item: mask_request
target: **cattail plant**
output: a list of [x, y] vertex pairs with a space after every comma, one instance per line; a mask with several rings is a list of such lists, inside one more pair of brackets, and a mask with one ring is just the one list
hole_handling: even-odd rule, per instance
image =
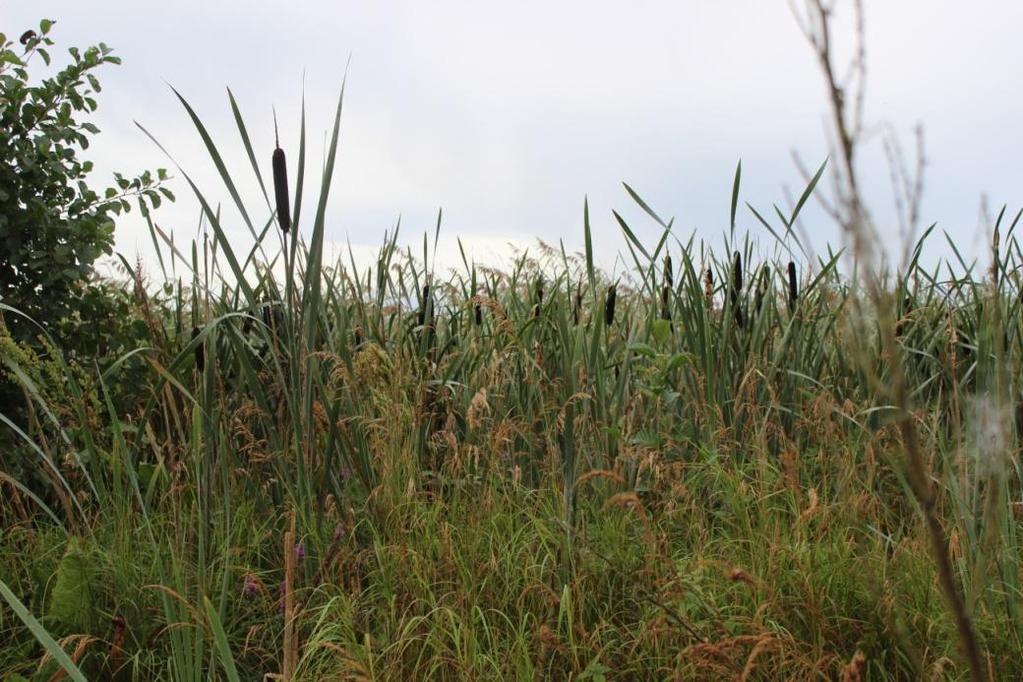
[[272, 165], [275, 197], [278, 222], [283, 233], [287, 234], [291, 226], [290, 206], [288, 188], [286, 162], [284, 150], [280, 148], [277, 127], [276, 115], [274, 112], [275, 136], [275, 149], [272, 156]]
[[430, 296], [431, 291], [429, 283], [423, 286], [421, 303], [418, 315], [418, 324], [421, 328], [426, 325], [428, 320], [432, 319], [433, 313]]
[[730, 293], [730, 299], [733, 310], [735, 321], [738, 327], [742, 327], [744, 323], [743, 313], [740, 304], [740, 296], [743, 286], [743, 276], [741, 254], [735, 250], [733, 261], [733, 274], [732, 285]]
[[582, 293], [582, 283], [581, 281], [577, 284], [577, 288], [575, 293], [573, 311], [573, 324], [578, 325], [581, 319], [583, 298]]
[[605, 324], [609, 327], [613, 324], [615, 316], [616, 300], [617, 297], [616, 284], [613, 284], [608, 288], [606, 296], [604, 314], [605, 320]]
[[670, 255], [667, 255], [664, 260], [664, 283], [661, 294], [661, 319], [666, 320], [671, 320], [671, 311], [670, 309], [671, 295], [673, 288], [673, 278], [672, 261]]
[[436, 338], [435, 319], [436, 314], [430, 284], [423, 285], [421, 306], [418, 315], [418, 321], [421, 329], [420, 334], [420, 338], [425, 340], [425, 346], [423, 347], [428, 354], [432, 355], [435, 351], [434, 344]]
[[714, 282], [713, 273], [710, 267], [707, 267], [704, 274], [704, 296], [707, 309], [712, 311], [713, 307]]
[[791, 261], [788, 264], [788, 272], [789, 304], [790, 310], [794, 310], [798, 301], [798, 288], [795, 262]]
[[768, 270], [765, 268], [760, 270], [760, 278], [759, 276], [755, 296], [755, 312], [757, 316], [761, 313], [763, 301], [768, 285], [769, 287]]
[[543, 283], [543, 278], [539, 277], [536, 282], [535, 287], [535, 294], [536, 302], [534, 306], [533, 315], [534, 318], [538, 318], [540, 314], [544, 294]]

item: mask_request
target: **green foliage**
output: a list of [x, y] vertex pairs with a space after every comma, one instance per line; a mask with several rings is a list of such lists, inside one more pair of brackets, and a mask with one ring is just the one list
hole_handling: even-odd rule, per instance
[[[1018, 277], [1023, 253], [1009, 225], [989, 281], [962, 263], [941, 280], [917, 261], [922, 243], [885, 294], [902, 302], [898, 321], [852, 303], [862, 292], [837, 270], [838, 254], [788, 267], [792, 214], [776, 210], [780, 225], [750, 212], [778, 241], [774, 254], [728, 230], [721, 259], [708, 244], [677, 240], [671, 226], [630, 187], [625, 191], [660, 230], [657, 244], [645, 244], [616, 212], [634, 267], [610, 277], [594, 265], [588, 203], [584, 205], [582, 257], [541, 244], [501, 272], [464, 260], [464, 270], [436, 273], [427, 234], [421, 259], [400, 252], [397, 233], [387, 235], [372, 269], [323, 261], [325, 213], [342, 114], [338, 101], [315, 212], [299, 213], [307, 151], [302, 120], [292, 229], [280, 249], [271, 206], [244, 206], [234, 176], [196, 112], [182, 101], [237, 209], [258, 240], [249, 253], [237, 253], [206, 190], [191, 183], [211, 242], [192, 243], [191, 259], [161, 231], [161, 262], [186, 275], [153, 301], [140, 284], [116, 303], [131, 321], [98, 350], [34, 349], [0, 338], [0, 356], [36, 412], [25, 447], [37, 469], [0, 467], [9, 532], [0, 536], [0, 578], [23, 598], [7, 599], [19, 620], [0, 620], [0, 638], [17, 643], [0, 654], [0, 670], [24, 674], [57, 645], [21, 602], [40, 612], [48, 589], [52, 630], [86, 629], [105, 644], [86, 653], [82, 668], [133, 679], [256, 679], [296, 658], [298, 680], [333, 679], [920, 679], [963, 676], [956, 630], [934, 581], [934, 562], [901, 466], [905, 450], [883, 387], [895, 365], [905, 373], [921, 448], [930, 454], [935, 518], [953, 540], [949, 549], [990, 665], [1009, 679], [1023, 676], [1020, 574], [1023, 484], [1011, 411], [1020, 401], [1023, 307]], [[230, 103], [257, 182], [263, 178], [236, 100]], [[34, 471], [54, 492], [44, 499], [23, 482]], [[113, 362], [89, 364], [86, 352], [121, 352], [138, 345]], [[741, 221], [737, 168], [731, 203], [731, 227]], [[881, 347], [888, 323], [898, 324], [891, 349]], [[295, 617], [295, 639], [286, 641], [284, 618]], [[808, 199], [822, 169], [804, 191], [796, 209]]]
[[57, 567], [55, 581], [50, 594], [48, 616], [54, 619], [71, 632], [85, 632], [89, 631], [93, 604], [92, 591], [97, 575], [94, 556], [86, 544], [79, 538], [71, 538], [66, 550]]
[[[83, 301], [97, 258], [112, 251], [115, 214], [130, 211], [132, 198], [144, 214], [173, 194], [159, 184], [167, 178], [165, 171], [145, 172], [132, 179], [115, 173], [116, 185], [99, 194], [87, 184], [94, 164], [81, 156], [99, 130], [87, 118], [98, 109], [96, 98], [101, 88], [96, 73], [103, 66], [121, 62], [104, 43], [85, 49], [69, 48], [71, 62], [51, 76], [34, 82], [28, 70], [35, 60], [51, 66], [52, 21], [42, 20], [37, 31], [25, 32], [18, 43], [0, 33], [0, 298], [43, 324], [56, 322], [88, 301]], [[8, 322], [15, 336], [24, 341], [34, 334], [22, 320]]]

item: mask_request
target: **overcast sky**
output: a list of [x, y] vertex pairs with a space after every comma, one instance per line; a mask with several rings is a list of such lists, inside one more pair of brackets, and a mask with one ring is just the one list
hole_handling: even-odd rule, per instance
[[[617, 208], [645, 241], [656, 241], [659, 232], [634, 206], [620, 184], [627, 181], [662, 215], [675, 217], [675, 235], [719, 244], [728, 224], [732, 176], [738, 159], [743, 163], [743, 200], [767, 211], [801, 186], [792, 151], [816, 166], [827, 156], [825, 129], [827, 102], [821, 78], [785, 0], [695, 0], [614, 2], [348, 1], [241, 2], [182, 0], [159, 3], [55, 0], [43, 3], [2, 1], [3, 32], [16, 36], [45, 16], [58, 20], [52, 35], [60, 47], [107, 42], [125, 62], [103, 70], [98, 124], [104, 132], [88, 152], [97, 163], [96, 185], [106, 185], [109, 172], [169, 166], [169, 161], [132, 123], [137, 119], [160, 140], [212, 198], [223, 202], [231, 234], [243, 243], [245, 232], [191, 122], [168, 86], [177, 88], [207, 124], [254, 208], [263, 207], [228, 105], [225, 87], [233, 88], [268, 176], [273, 145], [271, 107], [276, 106], [293, 179], [303, 75], [309, 112], [311, 168], [316, 169], [347, 59], [351, 56], [339, 161], [328, 213], [327, 239], [369, 250], [401, 214], [404, 242], [419, 243], [444, 208], [442, 264], [457, 262], [452, 240], [459, 235], [479, 259], [508, 255], [507, 242], [529, 247], [537, 237], [578, 250], [582, 244], [582, 204], [588, 195], [600, 261], [610, 268], [625, 243], [609, 212]], [[893, 124], [909, 147], [914, 124], [924, 124], [929, 164], [922, 220], [939, 223], [967, 253], [981, 254], [980, 199], [1019, 208], [1023, 172], [1016, 158], [1022, 141], [1023, 93], [1018, 84], [1023, 3], [1013, 0], [866, 0], [869, 61], [868, 120]], [[894, 242], [888, 174], [877, 142], [860, 168], [886, 235]], [[180, 180], [172, 185], [180, 200], [157, 214], [158, 223], [185, 243], [196, 233], [198, 205]], [[144, 225], [131, 218], [118, 226], [117, 247], [129, 258], [152, 251]], [[804, 224], [818, 250], [842, 243], [839, 234], [819, 210], [807, 210]], [[772, 239], [744, 209], [738, 223], [768, 248]], [[932, 241], [932, 259], [947, 250], [941, 237]]]

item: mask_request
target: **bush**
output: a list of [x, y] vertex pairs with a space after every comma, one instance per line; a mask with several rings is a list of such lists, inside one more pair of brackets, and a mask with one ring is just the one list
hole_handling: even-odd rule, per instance
[[[17, 44], [0, 33], [0, 299], [52, 330], [56, 324], [87, 302], [96, 259], [112, 253], [115, 214], [129, 211], [133, 200], [144, 214], [174, 196], [161, 184], [167, 177], [165, 170], [147, 171], [131, 180], [116, 172], [116, 187], [107, 188], [101, 196], [86, 184], [94, 165], [80, 156], [100, 130], [85, 118], [96, 111], [100, 84], [94, 72], [102, 66], [121, 62], [104, 43], [82, 50], [70, 48], [71, 63], [48, 78], [31, 84], [29, 67], [40, 59], [50, 67], [52, 39], [48, 36], [54, 22], [43, 19], [37, 31], [25, 31]], [[8, 314], [8, 325], [18, 341], [31, 340], [36, 334], [28, 323]]]

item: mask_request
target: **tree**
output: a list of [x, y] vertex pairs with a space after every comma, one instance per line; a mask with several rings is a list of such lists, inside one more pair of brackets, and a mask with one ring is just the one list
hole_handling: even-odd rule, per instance
[[[30, 84], [28, 67], [39, 60], [51, 66], [51, 20], [42, 20], [37, 31], [23, 32], [17, 45], [0, 32], [0, 299], [51, 329], [81, 307], [89, 292], [97, 258], [112, 254], [114, 216], [129, 211], [134, 202], [145, 215], [163, 199], [173, 200], [173, 194], [161, 184], [168, 178], [163, 169], [129, 178], [115, 172], [116, 185], [100, 195], [86, 184], [94, 164], [80, 158], [99, 129], [86, 119], [97, 109], [96, 95], [102, 90], [94, 72], [102, 66], [121, 62], [104, 43], [82, 50], [69, 48], [71, 62], [51, 77]], [[3, 316], [15, 339], [26, 340], [36, 335], [31, 326], [11, 315]]]

